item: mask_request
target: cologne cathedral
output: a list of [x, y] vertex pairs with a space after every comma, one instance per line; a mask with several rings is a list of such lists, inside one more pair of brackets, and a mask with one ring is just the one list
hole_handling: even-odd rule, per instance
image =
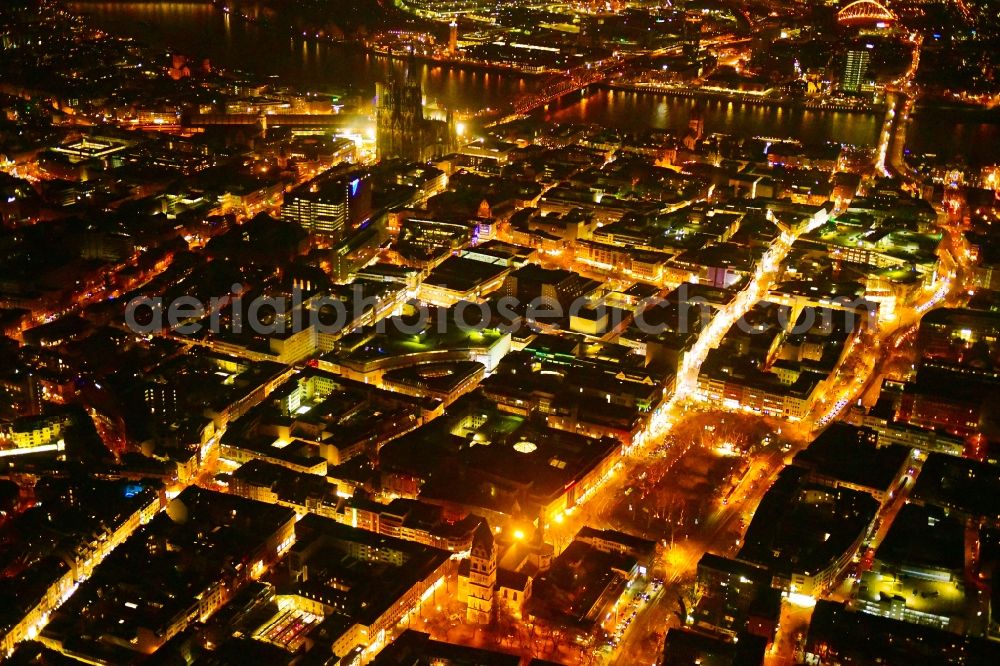
[[424, 118], [422, 89], [415, 72], [415, 66], [411, 60], [402, 79], [376, 85], [376, 149], [378, 159], [400, 158], [413, 161], [423, 162], [454, 149], [454, 124], [450, 110], [446, 121]]

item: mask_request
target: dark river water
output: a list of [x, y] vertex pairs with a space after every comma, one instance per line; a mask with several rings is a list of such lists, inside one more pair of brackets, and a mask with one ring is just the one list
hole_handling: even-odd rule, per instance
[[[91, 22], [112, 33], [132, 36], [155, 48], [177, 51], [198, 58], [208, 57], [214, 65], [264, 75], [277, 75], [284, 82], [308, 88], [336, 88], [363, 95], [373, 94], [375, 81], [383, 80], [403, 66], [400, 61], [367, 54], [355, 47], [306, 41], [276, 29], [268, 30], [232, 17], [203, 2], [83, 2], [69, 4], [72, 9], [90, 17]], [[861, 145], [875, 144], [882, 119], [874, 115], [750, 105], [602, 89], [571, 95], [544, 112], [546, 119], [558, 121], [582, 121], [629, 129], [686, 127], [689, 114], [696, 104], [702, 107], [707, 131], [798, 138], [808, 142], [835, 141]], [[965, 112], [925, 110], [914, 115], [908, 142], [910, 150], [935, 153], [947, 157], [964, 154], [970, 163], [978, 165], [1000, 162], [1000, 124]], [[466, 111], [499, 106], [516, 95], [532, 91], [540, 84], [540, 79], [492, 71], [455, 69], [423, 64], [419, 67], [427, 102]]]

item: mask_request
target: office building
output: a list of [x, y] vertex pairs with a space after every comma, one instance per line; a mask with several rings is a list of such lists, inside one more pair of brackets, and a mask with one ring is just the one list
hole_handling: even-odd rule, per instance
[[301, 225], [316, 239], [331, 242], [336, 242], [343, 239], [366, 222], [371, 214], [372, 188], [369, 174], [362, 172], [339, 173], [335, 175], [322, 175], [296, 188], [285, 196], [281, 214], [283, 220]]
[[841, 89], [845, 92], [856, 94], [862, 92], [866, 80], [866, 76], [870, 59], [870, 49], [852, 49], [847, 52], [845, 64], [841, 82]]

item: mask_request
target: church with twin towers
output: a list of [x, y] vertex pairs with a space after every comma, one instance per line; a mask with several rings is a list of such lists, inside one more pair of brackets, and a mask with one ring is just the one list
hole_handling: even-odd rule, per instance
[[422, 163], [455, 149], [455, 130], [452, 112], [448, 111], [446, 120], [425, 119], [423, 93], [415, 60], [411, 55], [402, 77], [376, 84], [376, 155], [379, 160], [399, 158]]

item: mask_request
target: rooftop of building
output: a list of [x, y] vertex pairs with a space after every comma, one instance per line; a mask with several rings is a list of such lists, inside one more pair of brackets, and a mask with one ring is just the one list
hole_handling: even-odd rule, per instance
[[883, 564], [909, 571], [920, 570], [962, 572], [965, 567], [965, 524], [953, 516], [947, 515], [942, 508], [908, 503], [901, 508], [876, 552], [876, 559]]
[[967, 514], [973, 517], [981, 517], [993, 520], [1000, 518], [1000, 468], [984, 462], [933, 452], [928, 455], [911, 493], [911, 500]]
[[519, 666], [523, 660], [519, 656], [491, 650], [453, 644], [431, 639], [429, 634], [407, 629], [381, 651], [371, 663], [375, 666], [412, 666], [416, 664], [438, 664], [442, 666]]
[[285, 370], [285, 365], [270, 361], [249, 361], [245, 359], [203, 349], [196, 348], [183, 355], [175, 356], [165, 361], [144, 376], [145, 382], [162, 384], [173, 388], [177, 393], [178, 399], [189, 405], [201, 405], [205, 408], [220, 411], [246, 397], [268, 382], [273, 380]]
[[519, 268], [511, 273], [511, 278], [515, 278], [519, 281], [528, 282], [558, 285], [577, 276], [577, 274], [569, 270], [558, 268], [545, 268], [538, 264], [530, 263]]
[[367, 170], [344, 165], [335, 167], [296, 187], [287, 196], [289, 201], [299, 198], [321, 201], [326, 200], [338, 202], [344, 199], [348, 194], [349, 186], [353, 191], [357, 187], [354, 183], [370, 178], [372, 174]]
[[662, 661], [663, 666], [689, 666], [693, 664], [702, 664], [706, 666], [757, 666], [763, 663], [767, 642], [765, 638], [750, 634], [740, 634], [737, 640], [732, 641], [686, 629], [673, 628], [668, 630], [663, 650]]
[[840, 224], [833, 220], [807, 234], [805, 238], [847, 249], [859, 248], [863, 250], [878, 251], [905, 261], [920, 263], [932, 262], [936, 260], [936, 251], [941, 239], [941, 234], [923, 233], [896, 227], [860, 228]]
[[423, 280], [423, 284], [462, 293], [478, 288], [502, 276], [508, 270], [506, 266], [461, 256], [450, 256], [432, 270]]
[[417, 543], [367, 531], [308, 513], [295, 524], [296, 542], [288, 553], [299, 566], [309, 566], [309, 577], [289, 585], [295, 593], [337, 607], [339, 612], [355, 622], [370, 626], [417, 583], [425, 580], [450, 558], [451, 553]]
[[944, 630], [850, 610], [846, 605], [831, 601], [819, 600], [813, 612], [807, 636], [806, 652], [830, 654], [843, 663], [878, 663], [908, 664], [912, 666], [986, 666], [1000, 661], [1000, 645], [984, 639], [967, 638]]
[[[903, 390], [905, 394], [934, 397], [944, 403], [964, 404], [971, 409], [978, 410], [979, 406], [988, 406], [996, 403], [997, 395], [997, 388], [1000, 384], [1000, 366], [995, 366], [990, 362], [960, 363], [946, 359], [924, 359], [918, 366], [916, 376], [912, 381], [906, 383]], [[978, 428], [994, 430], [988, 422], [980, 422]], [[960, 354], [967, 362], [973, 354]]]
[[764, 496], [747, 530], [738, 558], [770, 568], [774, 573], [816, 575], [846, 553], [865, 531], [877, 514], [880, 503], [866, 493], [841, 487], [837, 489], [810, 483], [806, 480], [805, 469], [790, 467], [783, 470], [774, 484]]
[[307, 498], [336, 505], [336, 485], [329, 483], [325, 477], [313, 474], [297, 472], [284, 466], [257, 459], [253, 459], [243, 464], [231, 474], [232, 481], [258, 487], [271, 489], [280, 499], [302, 506], [306, 505]]
[[389, 384], [403, 385], [432, 392], [450, 394], [482, 375], [485, 369], [484, 365], [476, 361], [456, 361], [453, 362], [427, 363], [386, 371], [383, 376], [383, 382]]
[[383, 473], [409, 475], [424, 480], [420, 497], [428, 500], [445, 501], [507, 513], [516, 512], [536, 516], [539, 508], [553, 501], [570, 486], [621, 447], [612, 439], [596, 439], [550, 427], [541, 422], [500, 411], [495, 404], [475, 394], [470, 394], [457, 401], [446, 415], [385, 445], [380, 451], [380, 462]]
[[940, 329], [949, 330], [953, 333], [959, 333], [962, 328], [975, 328], [985, 332], [1000, 330], [1000, 312], [967, 308], [959, 308], [945, 307], [932, 309], [922, 317], [919, 325], [922, 333], [925, 329]]
[[575, 628], [589, 628], [602, 621], [606, 612], [625, 590], [626, 584], [639, 564], [634, 557], [620, 553], [603, 551], [583, 541], [574, 540], [553, 561], [550, 568], [534, 579], [531, 603], [532, 613]]
[[[255, 554], [282, 528], [293, 523], [295, 514], [289, 509], [259, 503], [233, 496], [190, 487], [169, 503], [166, 511], [160, 513], [117, 548], [98, 566], [93, 575], [53, 616], [44, 633], [61, 642], [67, 650], [98, 657], [120, 645], [137, 645], [142, 634], [144, 641], [167, 629], [178, 615], [197, 605], [199, 598], [223, 579], [231, 579], [239, 573], [232, 564]], [[185, 565], [195, 559], [200, 563], [197, 567]], [[157, 586], [149, 586], [149, 580], [157, 580]]]
[[718, 267], [745, 272], [752, 271], [756, 263], [754, 251], [748, 246], [725, 242], [709, 245], [685, 251], [670, 261], [681, 266], [702, 267]]
[[527, 350], [510, 352], [499, 364], [494, 374], [485, 380], [483, 384], [488, 391], [501, 394], [529, 396], [535, 392], [548, 393], [557, 396], [567, 393], [597, 393], [606, 394], [608, 403], [628, 402], [642, 411], [648, 411], [663, 398], [661, 380], [637, 365], [634, 358], [624, 361], [607, 360], [598, 358], [575, 357], [571, 359], [548, 360]]
[[734, 559], [711, 553], [706, 553], [699, 559], [698, 568], [699, 573], [703, 571], [721, 572], [729, 575], [742, 577], [752, 580], [770, 583], [770, 575], [767, 569], [755, 564]]
[[731, 351], [720, 349], [712, 349], [700, 368], [700, 375], [709, 379], [762, 389], [777, 395], [784, 395], [805, 398], [812, 394], [818, 384], [826, 379], [827, 374], [813, 371], [803, 367], [798, 377], [790, 384], [783, 383], [777, 373], [762, 371], [750, 357], [734, 357]]
[[[357, 332], [348, 334], [341, 338], [335, 350], [325, 357], [342, 364], [359, 364], [364, 365], [390, 359], [448, 350], [489, 349], [500, 343], [507, 334], [495, 329], [485, 328], [471, 328], [465, 325], [459, 325], [455, 311], [430, 308], [426, 318], [397, 319], [389, 319], [380, 327], [384, 332], [377, 331], [375, 326], [367, 327]], [[437, 325], [443, 321], [444, 326]]]
[[877, 436], [872, 430], [835, 422], [808, 446], [794, 457], [794, 464], [808, 469], [820, 477], [887, 493], [904, 466], [913, 462], [911, 449], [900, 445], [877, 446]]
[[115, 530], [137, 511], [155, 501], [162, 490], [160, 485], [151, 481], [109, 481], [92, 478], [47, 478], [40, 481], [34, 489], [36, 498], [34, 506], [9, 518], [0, 528], [0, 569], [13, 575], [0, 576], [0, 629], [6, 630], [15, 625], [45, 594], [51, 584], [69, 569], [62, 557], [80, 557], [84, 559], [94, 540], [107, 529]]
[[424, 409], [436, 410], [439, 403], [385, 390], [312, 367], [306, 367], [292, 376], [273, 391], [259, 404], [229, 426], [222, 441], [227, 445], [251, 450], [296, 464], [312, 466], [319, 454], [316, 444], [320, 443], [345, 448], [366, 443], [377, 442], [391, 431], [387, 426], [392, 423], [415, 423]]
[[583, 526], [578, 531], [574, 539], [593, 539], [615, 543], [635, 552], [651, 555], [656, 551], [656, 541], [643, 538], [616, 529], [599, 529], [588, 526]]

